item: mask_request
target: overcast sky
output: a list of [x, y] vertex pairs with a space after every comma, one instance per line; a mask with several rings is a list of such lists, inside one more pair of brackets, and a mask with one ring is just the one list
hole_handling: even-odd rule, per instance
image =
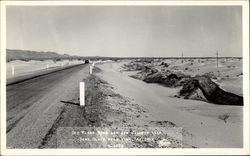
[[182, 52], [187, 56], [214, 56], [217, 49], [221, 56], [242, 56], [242, 30], [241, 7], [219, 7], [197, 6], [193, 7], [181, 6], [157, 6], [153, 7], [133, 6], [113, 6], [115, 7], [93, 6], [55, 6], [51, 7], [47, 6], [7, 6], [7, 48], [12, 49], [17, 49], [43, 51], [54, 51], [60, 53], [66, 53], [71, 55], [92, 56], [180, 56]]

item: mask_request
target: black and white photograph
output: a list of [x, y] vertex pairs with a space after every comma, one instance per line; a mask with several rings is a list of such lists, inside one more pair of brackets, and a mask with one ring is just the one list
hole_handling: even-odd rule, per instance
[[218, 153], [229, 153], [230, 149], [238, 149], [238, 153], [249, 154], [249, 54], [248, 21], [248, 1], [227, 2], [211, 1], [207, 4], [200, 1], [185, 1], [186, 5], [177, 0], [175, 4], [166, 1], [162, 3], [149, 1], [141, 2], [102, 2], [74, 1], [70, 3], [66, 1], [44, 1], [39, 3], [35, 1], [17, 2], [2, 1], [1, 6], [1, 153], [16, 150], [32, 152], [32, 150], [60, 150], [62, 149], [73, 150], [121, 150], [126, 151], [135, 150], [159, 150], [165, 154], [169, 150], [181, 149], [186, 150], [194, 150], [205, 149], [202, 154], [206, 154], [216, 149]]

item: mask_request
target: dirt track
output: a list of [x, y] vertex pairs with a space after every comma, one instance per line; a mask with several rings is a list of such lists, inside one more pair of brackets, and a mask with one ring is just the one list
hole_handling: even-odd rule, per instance
[[62, 107], [66, 104], [61, 101], [66, 101], [70, 100], [72, 96], [79, 93], [79, 82], [84, 78], [88, 76], [88, 70], [87, 65], [81, 65], [76, 67], [75, 67], [39, 77], [13, 85], [7, 86], [7, 148], [36, 148], [40, 146], [44, 138], [59, 115], [60, 113], [61, 115]]

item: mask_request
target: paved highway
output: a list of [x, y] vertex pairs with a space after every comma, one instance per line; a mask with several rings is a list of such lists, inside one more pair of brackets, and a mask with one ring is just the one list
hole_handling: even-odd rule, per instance
[[15, 84], [7, 86], [7, 148], [35, 148], [39, 147], [43, 139], [46, 135], [52, 126], [55, 121], [62, 111], [62, 106], [65, 104], [60, 101], [70, 101], [74, 95], [79, 93], [79, 82], [80, 82], [89, 75], [89, 70], [88, 65], [84, 64], [49, 74], [41, 76], [28, 80]]

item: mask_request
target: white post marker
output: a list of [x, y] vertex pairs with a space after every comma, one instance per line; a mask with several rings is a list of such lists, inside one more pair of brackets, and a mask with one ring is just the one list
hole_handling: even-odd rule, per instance
[[80, 106], [84, 106], [85, 104], [85, 86], [84, 82], [80, 82]]
[[49, 65], [47, 63], [46, 69], [50, 68], [49, 67]]
[[90, 65], [90, 74], [92, 74], [92, 65]]
[[12, 75], [13, 77], [15, 73], [15, 69], [13, 65], [12, 67]]

